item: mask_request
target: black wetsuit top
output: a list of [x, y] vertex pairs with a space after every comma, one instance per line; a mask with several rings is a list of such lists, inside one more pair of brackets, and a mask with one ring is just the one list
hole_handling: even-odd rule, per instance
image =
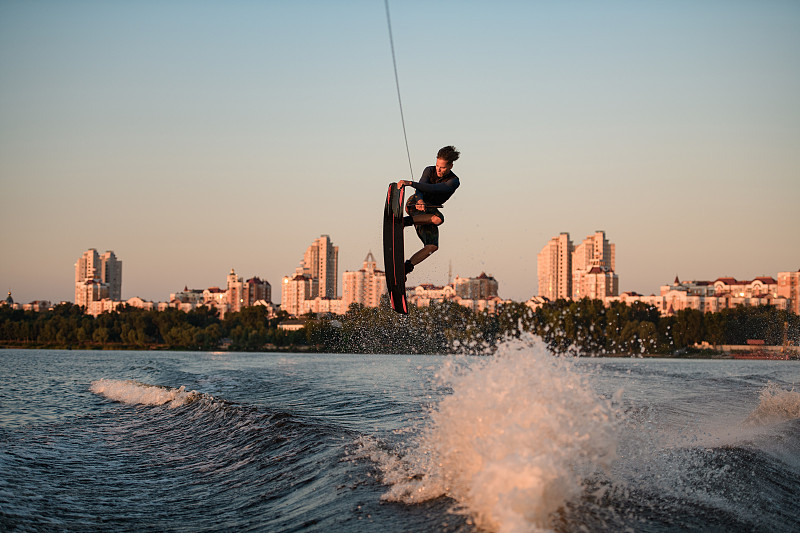
[[425, 204], [434, 205], [443, 205], [453, 194], [460, 184], [459, 179], [451, 170], [441, 178], [436, 175], [436, 166], [428, 166], [423, 172], [419, 182], [412, 182], [411, 186], [415, 188], [419, 196], [421, 196]]

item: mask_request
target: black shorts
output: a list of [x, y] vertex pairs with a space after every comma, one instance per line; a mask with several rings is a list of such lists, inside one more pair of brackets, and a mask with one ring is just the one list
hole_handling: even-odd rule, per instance
[[[439, 233], [437, 224], [428, 223], [430, 224], [415, 224], [415, 229], [419, 238], [424, 245], [430, 245], [439, 246]], [[409, 216], [414, 216], [422, 214], [429, 214], [438, 216], [444, 223], [444, 215], [436, 208], [426, 206], [423, 211], [416, 209], [416, 203], [418, 199], [417, 195], [413, 194], [408, 199], [406, 205], [406, 211]]]

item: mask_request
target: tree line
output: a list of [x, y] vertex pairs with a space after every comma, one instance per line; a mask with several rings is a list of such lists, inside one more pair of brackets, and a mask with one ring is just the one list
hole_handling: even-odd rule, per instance
[[695, 344], [705, 341], [712, 345], [744, 344], [750, 339], [759, 339], [770, 345], [781, 345], [785, 338], [797, 346], [800, 339], [800, 316], [770, 306], [741, 307], [710, 314], [688, 309], [663, 317], [656, 308], [642, 303], [626, 304], [617, 301], [606, 307], [601, 300], [584, 299], [579, 301], [557, 300], [534, 310], [521, 303], [503, 304], [495, 314], [476, 312], [452, 302], [437, 303], [427, 307], [412, 307], [407, 316], [394, 313], [386, 303], [376, 308], [353, 304], [345, 315], [306, 316], [306, 326], [297, 331], [285, 331], [277, 326], [289, 316], [283, 311], [271, 319], [265, 306], [249, 307], [221, 318], [213, 307], [200, 307], [188, 312], [172, 309], [161, 311], [145, 310], [128, 306], [95, 317], [85, 314], [82, 308], [71, 304], [60, 304], [50, 311], [38, 312], [0, 308], [0, 346], [87, 349], [156, 349], [266, 351], [312, 351], [338, 353], [491, 353], [501, 339], [527, 332], [540, 336], [554, 352], [578, 355], [673, 354], [690, 353]]

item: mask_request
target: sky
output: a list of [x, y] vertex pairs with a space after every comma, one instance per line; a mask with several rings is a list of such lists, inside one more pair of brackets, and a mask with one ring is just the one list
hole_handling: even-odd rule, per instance
[[[153, 1], [3, 0], [0, 9], [0, 287], [11, 291], [16, 302], [74, 300], [74, 264], [86, 249], [112, 250], [123, 263], [122, 297], [164, 301], [181, 289], [223, 286], [231, 268], [246, 279], [257, 275], [273, 284], [273, 301], [280, 302], [281, 277], [293, 274], [311, 241], [325, 234], [339, 247], [339, 272], [358, 270], [370, 250], [382, 267], [381, 222], [388, 182], [419, 177], [441, 146], [454, 144], [463, 154], [453, 167], [462, 185], [444, 208], [439, 251], [416, 269], [408, 283], [446, 284], [449, 274], [472, 278], [484, 272], [497, 278], [500, 297], [523, 301], [537, 294], [536, 255], [552, 237], [567, 231], [576, 245], [599, 229], [615, 244], [620, 290], [652, 294], [678, 276], [683, 280], [746, 279], [800, 269], [800, 6], [795, 0], [549, 1], [391, 1], [391, 23], [412, 171], [406, 153], [384, 1]], [[410, 229], [406, 232], [407, 255], [422, 246]]]

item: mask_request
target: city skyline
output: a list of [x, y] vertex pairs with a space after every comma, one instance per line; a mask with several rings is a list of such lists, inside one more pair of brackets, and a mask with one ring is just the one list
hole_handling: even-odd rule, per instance
[[[299, 298], [311, 306], [310, 311], [324, 306], [324, 312], [343, 313], [350, 303], [360, 303], [375, 307], [386, 290], [383, 270], [379, 269], [373, 253], [369, 251], [360, 269], [342, 271], [342, 294], [331, 293], [322, 288], [321, 278], [338, 279], [338, 246], [334, 246], [329, 235], [321, 235], [307, 247], [295, 272], [282, 278], [277, 302], [272, 301], [271, 283], [255, 274], [245, 282], [231, 267], [224, 290], [220, 284], [195, 286], [170, 293], [169, 298], [144, 298], [139, 295], [122, 297], [122, 262], [111, 249], [100, 255], [94, 247], [83, 252], [74, 265], [74, 304], [87, 307], [87, 313], [94, 314], [112, 310], [119, 304], [129, 303], [137, 307], [169, 307], [177, 300], [184, 311], [202, 304], [227, 304], [227, 311], [237, 311], [247, 306], [264, 304], [290, 310], [293, 316], [308, 312], [300, 309], [305, 304], [294, 301]], [[471, 300], [484, 293], [495, 298], [492, 308], [504, 300], [532, 303], [558, 299], [577, 300], [584, 298], [626, 302], [642, 301], [666, 311], [666, 305], [656, 292], [642, 294], [634, 290], [619, 292], [615, 266], [616, 245], [608, 241], [604, 231], [597, 230], [575, 247], [568, 232], [562, 232], [550, 240], [539, 253], [537, 274], [540, 280], [552, 279], [555, 287], [521, 300], [498, 297], [498, 280], [484, 272], [476, 276], [456, 276], [455, 280], [438, 285], [425, 282], [408, 286], [409, 292], [425, 299], [447, 299], [448, 294]], [[693, 278], [683, 283], [676, 274], [674, 282], [662, 282], [659, 287], [660, 296], [675, 286], [713, 287], [717, 293], [726, 293], [719, 286], [742, 285], [741, 298], [758, 298], [759, 292], [748, 287], [771, 283], [769, 293], [792, 300], [785, 305], [795, 313], [800, 313], [797, 292], [800, 282], [800, 269], [744, 278], [722, 275], [710, 280]], [[44, 298], [26, 301], [15, 298], [15, 304], [33, 306], [57, 304], [61, 301]], [[298, 293], [288, 301], [285, 293], [288, 284], [291, 293]], [[486, 290], [482, 284], [491, 281], [494, 289]], [[12, 290], [7, 295], [14, 300]]]
[[[386, 184], [409, 177], [382, 1], [303, 5], [238, 2], [191, 6], [169, 1], [140, 4], [5, 2], [0, 5], [0, 185], [2, 191], [0, 284], [21, 302], [70, 300], [75, 250], [112, 249], [125, 258], [125, 296], [157, 300], [183, 286], [202, 286], [232, 266], [275, 283], [294, 268], [298, 247], [320, 233], [336, 236], [342, 265], [359, 265], [366, 251], [381, 254], [380, 216]], [[395, 47], [415, 181], [442, 145], [455, 144], [463, 154], [454, 169], [463, 184], [445, 208], [440, 250], [414, 273], [413, 283], [445, 284], [451, 262], [454, 274], [468, 276], [487, 271], [500, 281], [500, 297], [522, 301], [537, 293], [536, 255], [549, 238], [568, 228], [573, 235], [588, 235], [601, 226], [616, 242], [620, 292], [657, 293], [664, 280], [728, 276], [745, 279], [799, 269], [800, 125], [800, 4], [789, 2], [732, 3], [719, 0], [701, 3], [523, 3], [391, 2]], [[439, 32], [428, 31], [435, 21], [448, 21]], [[408, 249], [419, 244], [408, 230]]]

